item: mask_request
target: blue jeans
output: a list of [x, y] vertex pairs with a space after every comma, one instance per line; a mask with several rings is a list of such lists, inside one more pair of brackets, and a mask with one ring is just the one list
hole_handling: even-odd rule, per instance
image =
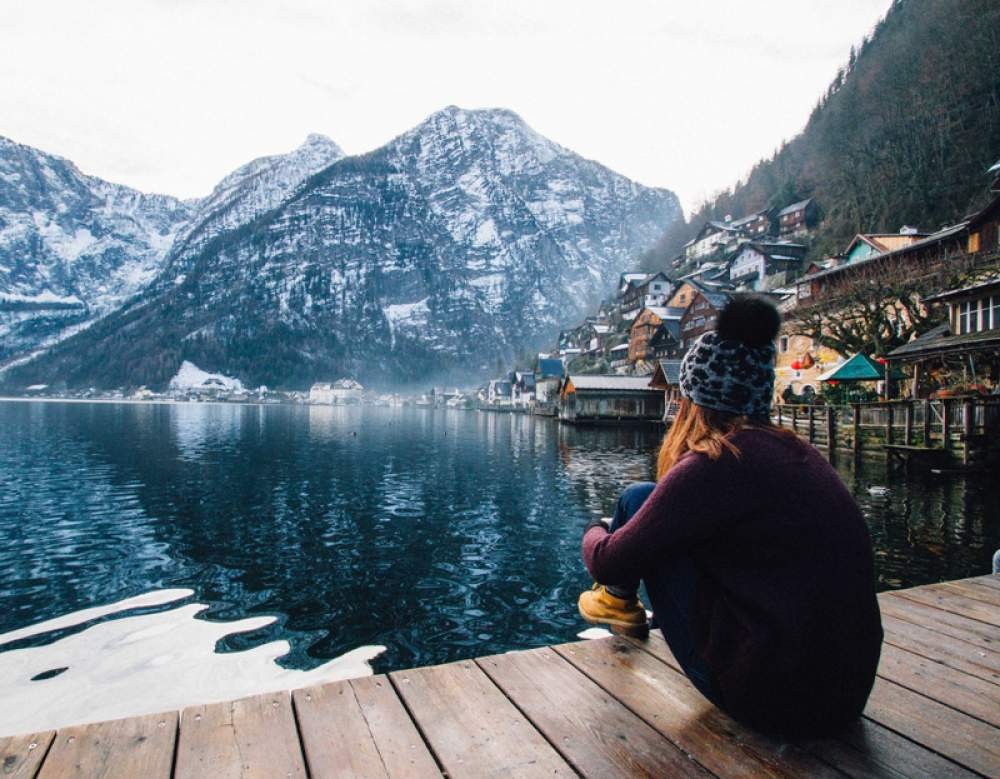
[[[652, 589], [661, 596], [652, 605], [655, 620], [676, 660], [693, 684], [707, 699], [718, 704], [720, 697], [712, 675], [699, 655], [691, 636], [690, 621], [699, 571], [691, 558], [680, 557], [666, 560], [661, 569], [654, 572], [647, 571], [644, 579], [648, 590]], [[612, 533], [627, 523], [643, 504], [656, 486], [650, 482], [639, 482], [631, 485], [622, 492], [609, 527]], [[633, 581], [607, 586], [610, 592], [627, 598], [636, 596], [640, 582], [638, 577]]]

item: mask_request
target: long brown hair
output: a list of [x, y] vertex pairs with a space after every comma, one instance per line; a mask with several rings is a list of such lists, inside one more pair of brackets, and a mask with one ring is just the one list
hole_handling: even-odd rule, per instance
[[738, 457], [741, 453], [731, 439], [732, 434], [749, 427], [765, 430], [784, 437], [798, 439], [793, 432], [776, 427], [767, 420], [751, 420], [747, 417], [713, 410], [696, 405], [686, 398], [682, 398], [675, 419], [666, 434], [661, 445], [657, 461], [657, 480], [662, 479], [666, 474], [686, 452], [693, 451], [702, 453], [714, 460], [719, 459], [725, 450]]

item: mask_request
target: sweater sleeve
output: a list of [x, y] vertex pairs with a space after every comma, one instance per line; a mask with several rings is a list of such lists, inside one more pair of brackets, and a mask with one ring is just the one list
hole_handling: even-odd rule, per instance
[[714, 461], [701, 454], [689, 454], [682, 458], [661, 481], [630, 521], [614, 533], [595, 527], [584, 533], [582, 553], [586, 567], [596, 581], [606, 584], [629, 580], [643, 575], [650, 565], [669, 555], [682, 554], [693, 546], [707, 542], [725, 531], [726, 525], [755, 504], [753, 485], [746, 484], [745, 470], [736, 467], [736, 458], [728, 453]]

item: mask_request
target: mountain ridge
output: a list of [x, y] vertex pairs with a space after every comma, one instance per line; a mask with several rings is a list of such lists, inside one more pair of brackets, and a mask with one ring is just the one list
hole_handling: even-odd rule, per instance
[[580, 313], [609, 289], [620, 270], [681, 214], [676, 196], [667, 190], [642, 186], [541, 136], [510, 110], [446, 107], [372, 152], [337, 159], [309, 176], [278, 205], [231, 230], [219, 232], [164, 277], [153, 293], [9, 378], [13, 381], [57, 378], [75, 386], [163, 386], [183, 359], [242, 378], [249, 385], [292, 386], [347, 374], [382, 383], [452, 372], [479, 377], [516, 354], [542, 344], [554, 334], [567, 312]]

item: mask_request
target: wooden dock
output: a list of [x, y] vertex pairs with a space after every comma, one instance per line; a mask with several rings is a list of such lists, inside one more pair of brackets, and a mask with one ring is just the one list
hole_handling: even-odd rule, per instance
[[321, 777], [370, 776], [529, 777], [533, 776], [862, 777], [943, 777], [1000, 776], [1000, 576], [989, 576], [880, 594], [886, 638], [878, 678], [863, 718], [836, 738], [787, 744], [744, 728], [703, 699], [684, 677], [658, 633], [644, 641], [616, 638], [585, 641], [376, 676], [170, 712], [0, 739], [0, 777]]

